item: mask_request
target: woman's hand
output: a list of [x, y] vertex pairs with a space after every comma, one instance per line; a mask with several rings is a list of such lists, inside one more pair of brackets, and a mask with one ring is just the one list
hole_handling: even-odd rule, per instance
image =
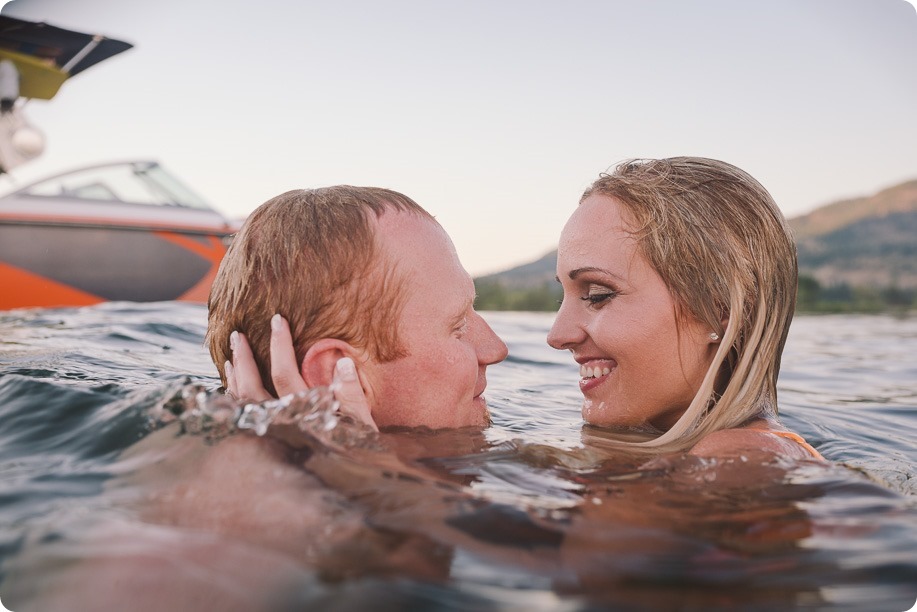
[[[310, 390], [302, 377], [297, 363], [288, 322], [277, 313], [271, 320], [270, 354], [271, 364], [271, 379], [280, 397]], [[232, 363], [226, 362], [224, 366], [228, 392], [237, 399], [254, 402], [262, 402], [273, 398], [263, 386], [253, 353], [244, 335], [235, 330], [229, 338], [233, 355]], [[351, 358], [345, 357], [338, 360], [335, 366], [333, 384], [335, 398], [340, 404], [340, 411], [378, 431], [377, 427], [371, 416], [371, 411], [360, 383], [354, 362]]]

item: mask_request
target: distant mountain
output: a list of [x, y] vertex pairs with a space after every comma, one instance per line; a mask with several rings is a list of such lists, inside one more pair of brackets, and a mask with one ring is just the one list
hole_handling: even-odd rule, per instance
[[476, 278], [475, 282], [495, 283], [509, 289], [525, 289], [542, 286], [547, 283], [555, 283], [557, 255], [557, 251], [555, 250], [534, 261], [507, 270]]
[[917, 179], [884, 190], [872, 196], [841, 201], [821, 207], [807, 214], [788, 220], [797, 237], [800, 273], [813, 277], [823, 286], [846, 285], [854, 287], [917, 289]]
[[[893, 287], [911, 291], [917, 289], [917, 179], [883, 190], [871, 196], [845, 200], [823, 206], [811, 212], [788, 220], [797, 240], [801, 276], [809, 276], [825, 287], [838, 286], [881, 288]], [[529, 291], [554, 286], [557, 252], [553, 251], [535, 261], [475, 279], [477, 285], [492, 291], [499, 288], [509, 291]]]
[[798, 239], [825, 235], [860, 221], [873, 217], [883, 218], [896, 213], [917, 213], [917, 179], [883, 190], [872, 196], [843, 200], [820, 207], [809, 213], [792, 218], [789, 222]]

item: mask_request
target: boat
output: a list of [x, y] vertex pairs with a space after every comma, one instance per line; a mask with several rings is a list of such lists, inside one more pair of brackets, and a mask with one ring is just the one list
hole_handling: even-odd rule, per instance
[[[98, 164], [58, 174], [27, 185], [0, 198], [0, 310], [20, 308], [85, 306], [107, 301], [153, 302], [170, 300], [204, 302], [237, 223], [229, 221], [155, 161], [141, 160]], [[42, 154], [45, 136], [28, 122], [22, 109], [31, 99], [52, 100], [64, 82], [96, 64], [131, 48], [132, 44], [97, 34], [89, 34], [0, 15], [0, 176]]]
[[238, 223], [227, 219], [155, 161], [123, 161], [80, 168], [31, 183], [0, 198], [0, 309], [43, 307], [85, 306], [108, 301], [154, 302], [174, 300], [206, 303], [212, 281]]
[[50, 100], [55, 97], [64, 82], [98, 63], [132, 48], [133, 44], [97, 34], [83, 33], [58, 27], [42, 22], [32, 22], [0, 14], [0, 173], [4, 173], [39, 156], [44, 151], [44, 135], [27, 120], [24, 111], [25, 104], [33, 99]]

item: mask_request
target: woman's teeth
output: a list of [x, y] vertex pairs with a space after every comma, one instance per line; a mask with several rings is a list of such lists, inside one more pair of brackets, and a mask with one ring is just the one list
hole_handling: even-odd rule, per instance
[[581, 366], [580, 372], [581, 378], [593, 378], [601, 376], [608, 375], [611, 370], [607, 367], [602, 368], [598, 367], [593, 368], [585, 366]]

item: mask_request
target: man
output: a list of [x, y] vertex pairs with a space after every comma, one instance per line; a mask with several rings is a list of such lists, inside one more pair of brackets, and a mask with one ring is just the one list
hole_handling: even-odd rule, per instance
[[[489, 416], [483, 395], [486, 385], [486, 366], [504, 360], [508, 349], [474, 309], [474, 283], [459, 261], [449, 236], [429, 213], [403, 194], [380, 188], [340, 186], [321, 189], [290, 191], [267, 201], [248, 218], [225, 257], [210, 294], [207, 342], [225, 385], [239, 396], [257, 401], [310, 387], [332, 384], [337, 363], [343, 359], [345, 404], [359, 416], [370, 414], [376, 426], [426, 427], [433, 429], [488, 425]], [[238, 376], [229, 360], [230, 355], [238, 359]]]
[[[507, 347], [473, 309], [474, 287], [448, 236], [431, 215], [407, 197], [384, 189], [343, 186], [287, 192], [263, 204], [249, 217], [224, 258], [211, 292], [207, 341], [224, 383], [239, 396], [255, 400], [331, 383], [342, 361], [344, 405], [376, 425], [431, 428], [483, 427], [490, 421], [484, 398], [487, 366], [505, 359]], [[204, 600], [209, 608], [227, 610], [273, 609], [274, 598], [313, 580], [306, 568], [317, 567], [327, 576], [350, 576], [362, 572], [445, 580], [449, 573], [451, 550], [420, 535], [368, 527], [364, 511], [350, 503], [349, 496], [384, 495], [386, 483], [379, 475], [414, 470], [390, 453], [377, 453], [376, 466], [344, 465], [290, 446], [271, 436], [235, 435], [209, 446], [196, 436], [176, 436], [173, 426], [153, 433], [135, 447], [139, 456], [162, 458], [131, 478], [145, 485], [134, 507], [145, 530], [131, 529], [129, 550], [103, 551], [54, 577], [34, 609], [198, 610]], [[104, 543], [123, 539], [103, 523], [87, 538]], [[418, 495], [437, 498], [441, 489], [420, 484]], [[351, 492], [332, 490], [326, 483], [336, 479], [346, 482]], [[163, 541], [157, 525], [182, 536]], [[430, 522], [433, 511], [428, 506], [422, 518]], [[445, 513], [449, 507], [439, 503], [431, 507]], [[228, 362], [235, 352], [237, 373]], [[396, 479], [399, 496], [405, 487]]]

